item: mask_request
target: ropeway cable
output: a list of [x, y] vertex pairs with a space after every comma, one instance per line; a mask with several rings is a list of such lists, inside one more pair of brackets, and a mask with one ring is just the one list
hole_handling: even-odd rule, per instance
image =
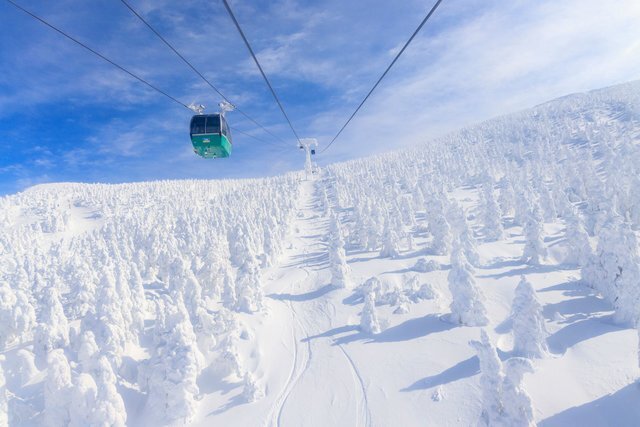
[[166, 97], [184, 107], [185, 108], [190, 110], [190, 108], [185, 104], [161, 89], [152, 84], [120, 65], [78, 40], [31, 12], [27, 10], [12, 0], [5, 0], [20, 10], [62, 35], [68, 39], [81, 46], [90, 52], [107, 62], [156, 91], [162, 94]]
[[[384, 78], [418, 33], [431, 17], [442, 1], [443, 0], [437, 0], [426, 16], [408, 40], [389, 65], [384, 72], [376, 82], [368, 93], [348, 119], [326, 147], [325, 147], [319, 152], [321, 153], [325, 152], [335, 141], [355, 116], [373, 92]], [[226, 0], [224, 0], [226, 4]]]
[[268, 79], [253, 50], [251, 46], [233, 12], [229, 5], [227, 0], [222, 0], [231, 18], [242, 38], [261, 74], [272, 94], [280, 109], [288, 123], [291, 129], [299, 144], [300, 144], [300, 139], [282, 105], [276, 93]]
[[[19, 5], [12, 0], [5, 0], [23, 12], [77, 44], [81, 46], [93, 54], [134, 78], [154, 90], [160, 93], [172, 101], [180, 105], [190, 111], [193, 111], [186, 104], [139, 76], [93, 49], [84, 43], [78, 40], [72, 36]], [[234, 128], [238, 132], [251, 137], [262, 142], [267, 142], [255, 136]]]
[[187, 65], [212, 89], [222, 97], [226, 101], [234, 106], [236, 111], [237, 111], [264, 131], [281, 142], [286, 144], [282, 139], [271, 132], [258, 122], [246, 113], [240, 109], [205, 77], [192, 63], [188, 60], [170, 43], [146, 20], [125, 0], [120, 0], [130, 11], [152, 31], [155, 35]]

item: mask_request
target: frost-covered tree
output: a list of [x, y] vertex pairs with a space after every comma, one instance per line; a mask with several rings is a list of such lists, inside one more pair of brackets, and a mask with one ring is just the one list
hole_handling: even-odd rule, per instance
[[70, 394], [72, 387], [70, 367], [62, 349], [55, 349], [48, 352], [47, 363], [47, 374], [44, 385], [44, 418], [47, 425], [54, 426], [68, 425], [70, 419], [69, 416]]
[[614, 319], [619, 322], [635, 325], [640, 319], [640, 286], [638, 286], [638, 277], [640, 277], [640, 257], [636, 235], [619, 217], [613, 216], [600, 230], [598, 234], [598, 244], [595, 252], [582, 270], [582, 277], [583, 281], [597, 290], [615, 307]]
[[197, 346], [196, 337], [190, 322], [189, 317], [183, 302], [179, 296], [176, 300], [158, 306], [158, 310], [167, 310], [166, 313], [158, 315], [156, 321], [161, 323], [158, 327], [155, 352], [145, 370], [148, 374], [146, 381], [148, 391], [147, 410], [167, 421], [179, 421], [189, 423], [195, 414], [197, 403], [194, 397], [200, 392], [196, 381], [203, 364], [203, 358]]
[[543, 180], [535, 181], [533, 182], [537, 182], [537, 192], [538, 194], [540, 207], [542, 211], [543, 217], [546, 222], [550, 222], [554, 221], [557, 217], [557, 211], [555, 203], [549, 190], [547, 186]]
[[92, 412], [90, 425], [97, 425], [115, 427], [121, 427], [126, 425], [127, 415], [125, 408], [124, 402], [116, 387], [117, 379], [113, 371], [111, 362], [104, 356], [99, 359], [98, 364], [95, 381], [97, 388], [97, 392], [96, 403]]
[[94, 379], [90, 374], [85, 373], [81, 373], [75, 377], [70, 394], [70, 403], [69, 412], [70, 418], [69, 427], [85, 427], [91, 425], [93, 418], [93, 412], [97, 402], [97, 386]]
[[572, 212], [566, 221], [566, 225], [565, 238], [567, 254], [564, 261], [571, 264], [575, 264], [581, 266], [585, 266], [592, 254], [592, 249], [589, 240], [589, 236], [585, 229], [581, 219], [577, 212]]
[[223, 286], [222, 295], [222, 302], [223, 306], [227, 309], [236, 309], [238, 302], [236, 291], [235, 275], [233, 271], [229, 262], [222, 263], [220, 268], [219, 273], [222, 279]]
[[19, 288], [13, 290], [7, 282], [0, 282], [0, 350], [4, 349], [8, 344], [17, 339], [23, 340], [32, 329], [34, 327], [36, 318], [34, 309], [24, 291]]
[[243, 378], [243, 369], [241, 360], [236, 347], [236, 336], [232, 333], [225, 338], [221, 344], [221, 349], [215, 365], [216, 370], [221, 377], [226, 377], [231, 375], [237, 378]]
[[428, 260], [425, 258], [419, 258], [411, 269], [417, 272], [427, 273], [428, 272], [440, 270], [441, 266], [437, 261], [433, 260]]
[[485, 238], [489, 241], [501, 240], [503, 237], [504, 231], [502, 223], [502, 214], [500, 207], [496, 201], [493, 190], [493, 182], [491, 178], [487, 177], [487, 181], [482, 185], [482, 215], [483, 231]]
[[501, 210], [504, 215], [510, 215], [513, 213], [515, 205], [515, 191], [512, 183], [508, 176], [505, 175], [499, 182], [498, 186], [500, 191], [498, 199], [498, 202]]
[[40, 316], [40, 318], [35, 330], [34, 343], [34, 350], [38, 363], [42, 363], [47, 358], [47, 354], [52, 350], [58, 348], [66, 348], [69, 344], [69, 327], [67, 319], [64, 313], [57, 288], [53, 286], [45, 287]]
[[543, 233], [542, 220], [539, 210], [535, 204], [527, 213], [523, 226], [525, 238], [525, 244], [522, 257], [523, 261], [531, 265], [540, 265], [542, 260], [547, 257], [547, 250], [542, 237]]
[[329, 260], [331, 275], [331, 281], [332, 285], [341, 288], [348, 287], [350, 283], [349, 276], [349, 268], [347, 264], [344, 246], [345, 245], [339, 221], [336, 215], [332, 213], [330, 218], [329, 237], [328, 235], [329, 245]]
[[144, 321], [147, 314], [148, 306], [145, 294], [144, 286], [142, 277], [138, 268], [135, 264], [131, 264], [129, 271], [129, 283], [131, 290], [131, 296], [134, 308], [132, 314], [133, 326], [136, 335], [142, 334], [144, 330]]
[[538, 300], [532, 285], [522, 275], [520, 281], [516, 288], [511, 310], [511, 315], [514, 339], [514, 353], [529, 358], [536, 358], [543, 357], [547, 351], [546, 339], [548, 334], [546, 330], [544, 317], [542, 311], [542, 307]]
[[83, 272], [77, 272], [75, 280], [76, 280], [75, 287], [75, 295], [72, 301], [73, 304], [72, 311], [73, 318], [82, 318], [90, 313], [94, 310], [96, 301], [96, 287], [93, 281], [94, 279], [91, 274]]
[[410, 301], [406, 293], [402, 291], [398, 293], [395, 303], [396, 309], [392, 312], [395, 314], [405, 314], [409, 312], [410, 310]]
[[370, 291], [365, 294], [364, 299], [364, 306], [361, 313], [360, 328], [364, 333], [369, 334], [378, 334], [381, 330], [379, 322], [377, 317], [375, 305], [375, 295], [373, 291]]
[[382, 244], [382, 247], [380, 251], [380, 257], [385, 258], [396, 258], [400, 255], [399, 243], [399, 239], [397, 234], [393, 228], [391, 222], [388, 217], [385, 221]]
[[475, 282], [473, 268], [467, 260], [460, 244], [456, 239], [451, 256], [451, 269], [448, 275], [448, 284], [452, 297], [452, 301], [450, 305], [451, 312], [450, 319], [452, 322], [470, 326], [482, 326], [487, 324], [488, 320], [484, 303], [485, 298], [482, 292]]
[[470, 341], [469, 344], [476, 350], [479, 360], [481, 377], [480, 378], [482, 405], [481, 423], [487, 426], [498, 426], [503, 412], [503, 405], [501, 400], [504, 375], [502, 371], [502, 364], [499, 358], [496, 350], [485, 331], [481, 329], [481, 341]]
[[105, 268], [102, 273], [98, 295], [95, 315], [82, 320], [82, 329], [94, 332], [97, 345], [101, 350], [101, 354], [105, 355], [112, 362], [113, 366], [120, 366], [125, 346], [130, 335], [126, 319], [122, 314], [119, 296], [116, 291], [116, 280], [112, 272], [109, 268]]
[[77, 360], [80, 365], [82, 372], [87, 373], [93, 373], [97, 368], [100, 355], [100, 350], [96, 342], [95, 337], [92, 331], [86, 330], [81, 333], [80, 342], [77, 353]]
[[16, 359], [14, 365], [14, 374], [17, 378], [20, 385], [23, 386], [29, 382], [33, 378], [34, 378], [38, 371], [35, 365], [35, 358], [33, 353], [27, 348], [22, 348], [16, 352]]
[[502, 387], [502, 403], [503, 407], [502, 422], [500, 425], [509, 426], [535, 427], [534, 415], [532, 402], [530, 397], [522, 387], [522, 381], [524, 374], [533, 372], [533, 365], [529, 359], [517, 357], [508, 359], [505, 363], [505, 376]]
[[466, 257], [470, 264], [476, 267], [480, 265], [480, 260], [477, 248], [477, 243], [472, 231], [469, 226], [464, 209], [460, 207], [457, 203], [452, 202], [448, 214], [454, 235], [458, 236], [460, 243], [463, 248]]
[[242, 395], [247, 403], [254, 402], [264, 397], [264, 390], [260, 386], [254, 377], [250, 372], [246, 372], [243, 380], [244, 384], [243, 388]]
[[413, 227], [416, 223], [415, 217], [415, 213], [413, 208], [412, 197], [409, 195], [405, 195], [400, 198], [399, 203], [399, 211], [403, 222], [405, 226]]
[[239, 311], [250, 313], [256, 312], [263, 309], [264, 305], [263, 300], [263, 293], [262, 289], [261, 276], [258, 263], [256, 259], [253, 255], [249, 254], [244, 260], [237, 272], [236, 283], [237, 309]]
[[206, 307], [201, 286], [197, 278], [183, 258], [177, 257], [172, 264], [169, 275], [170, 292], [174, 299], [181, 298], [184, 302], [196, 335], [201, 339], [204, 348], [208, 348], [214, 339], [211, 333], [211, 326], [213, 319]]
[[451, 248], [451, 242], [452, 238], [451, 233], [451, 228], [447, 220], [442, 212], [437, 212], [430, 218], [429, 229], [433, 237], [431, 244], [431, 248], [434, 254], [445, 255], [449, 253]]

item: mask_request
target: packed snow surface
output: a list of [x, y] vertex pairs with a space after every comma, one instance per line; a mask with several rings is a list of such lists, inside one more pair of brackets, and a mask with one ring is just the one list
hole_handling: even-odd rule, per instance
[[640, 82], [571, 96], [471, 127], [412, 149], [329, 166], [310, 176], [294, 173], [262, 180], [174, 181], [118, 185], [74, 184], [41, 185], [0, 199], [0, 425], [265, 426], [640, 426], [640, 389], [638, 385], [638, 320], [640, 316], [640, 267], [637, 237], [640, 221]]

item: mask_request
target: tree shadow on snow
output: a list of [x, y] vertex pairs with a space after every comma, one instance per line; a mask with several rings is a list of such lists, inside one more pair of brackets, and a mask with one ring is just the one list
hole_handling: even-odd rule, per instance
[[607, 333], [625, 329], [617, 326], [613, 323], [611, 314], [605, 316], [593, 317], [571, 323], [554, 333], [550, 335], [547, 339], [548, 346], [550, 351], [557, 354], [564, 354], [568, 349], [581, 342]]
[[315, 339], [322, 338], [326, 338], [333, 337], [337, 335], [349, 332], [355, 331], [359, 331], [359, 327], [356, 325], [343, 325], [345, 326], [338, 327], [331, 329], [319, 334], [307, 337], [301, 340], [303, 342], [307, 342]]
[[609, 303], [603, 299], [593, 295], [587, 295], [576, 298], [572, 298], [555, 303], [551, 303], [544, 305], [543, 310], [544, 317], [550, 320], [554, 320], [559, 313], [563, 318], [562, 323], [569, 323], [590, 318], [597, 313], [610, 312], [612, 308]]
[[329, 330], [321, 334], [308, 337], [302, 341], [307, 341], [318, 338], [327, 337], [333, 337], [347, 333], [352, 332], [351, 334], [334, 338], [334, 345], [342, 345], [357, 341], [364, 340], [368, 344], [374, 343], [397, 342], [407, 341], [426, 336], [430, 334], [446, 331], [454, 328], [458, 326], [441, 320], [439, 315], [430, 314], [423, 317], [408, 320], [398, 325], [386, 329], [380, 333], [373, 335], [362, 332], [357, 325], [347, 325]]
[[389, 328], [376, 335], [370, 336], [370, 342], [395, 342], [406, 341], [418, 338], [432, 334], [449, 330], [459, 326], [442, 320], [440, 315], [430, 314], [419, 318], [410, 319], [398, 325]]
[[543, 241], [547, 244], [553, 244], [553, 243], [557, 244], [565, 239], [564, 235], [560, 234], [556, 234], [558, 235], [544, 236]]
[[539, 289], [537, 292], [544, 292], [563, 291], [563, 295], [568, 296], [580, 296], [591, 295], [595, 292], [593, 290], [577, 280], [565, 282], [544, 288]]
[[317, 267], [325, 265], [328, 263], [328, 252], [324, 251], [317, 251], [319, 252], [308, 253], [304, 253], [297, 255], [292, 256], [293, 262], [289, 264], [284, 266], [286, 268], [303, 266], [312, 267]]
[[479, 360], [477, 356], [474, 356], [462, 361], [438, 374], [426, 377], [419, 380], [400, 391], [405, 392], [428, 389], [449, 383], [475, 375], [479, 372]]
[[309, 301], [314, 299], [319, 298], [337, 289], [330, 284], [328, 284], [320, 288], [306, 293], [300, 294], [280, 293], [282, 294], [271, 294], [267, 295], [267, 297], [278, 300], [285, 301], [291, 301], [300, 302]]
[[360, 292], [353, 292], [352, 294], [342, 300], [342, 304], [349, 305], [353, 306], [364, 302], [364, 298], [362, 293]]
[[543, 316], [549, 320], [557, 320], [561, 324], [567, 324], [563, 328], [550, 335], [548, 339], [549, 349], [554, 353], [563, 354], [569, 348], [581, 342], [606, 333], [622, 329], [613, 323], [610, 314], [604, 314], [614, 310], [608, 302], [594, 294], [592, 289], [585, 286], [579, 281], [570, 281], [540, 289], [539, 292], [548, 292], [561, 291], [564, 296], [573, 297], [554, 303], [550, 303], [543, 306]]
[[640, 406], [637, 402], [640, 391], [640, 386], [636, 383], [632, 383], [614, 393], [613, 393], [587, 403], [567, 409], [544, 420], [537, 424], [541, 427], [562, 427], [571, 425], [584, 427], [599, 426], [636, 427], [640, 424]]
[[246, 403], [246, 400], [243, 398], [242, 393], [239, 394], [233, 397], [224, 405], [215, 410], [210, 412], [207, 416], [212, 416], [221, 414], [232, 408], [241, 404]]
[[522, 268], [513, 269], [500, 273], [484, 275], [480, 275], [477, 277], [500, 279], [500, 278], [517, 276], [530, 274], [535, 273], [548, 273], [567, 269], [567, 267], [562, 265], [526, 265], [521, 262]]
[[510, 259], [498, 258], [492, 260], [493, 263], [488, 265], [484, 265], [479, 268], [484, 269], [497, 269], [501, 268], [510, 267], [522, 266], [525, 264], [519, 259]]
[[[460, 362], [446, 369], [438, 374], [426, 377], [419, 380], [400, 391], [405, 392], [428, 389], [470, 377], [480, 373], [479, 362], [479, 358], [475, 355]], [[497, 349], [498, 356], [502, 362], [513, 356], [510, 352], [505, 352]]]

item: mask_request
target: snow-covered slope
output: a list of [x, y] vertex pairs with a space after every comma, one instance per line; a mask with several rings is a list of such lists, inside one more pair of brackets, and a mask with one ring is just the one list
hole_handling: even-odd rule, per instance
[[583, 94], [573, 95], [522, 112], [473, 126], [414, 149], [329, 166], [309, 179], [298, 173], [275, 178], [234, 181], [175, 181], [120, 185], [46, 184], [0, 200], [0, 425], [77, 425], [390, 426], [447, 425], [638, 426], [640, 422], [637, 321], [640, 315], [640, 258], [636, 235], [640, 222], [640, 83], [636, 82]]

